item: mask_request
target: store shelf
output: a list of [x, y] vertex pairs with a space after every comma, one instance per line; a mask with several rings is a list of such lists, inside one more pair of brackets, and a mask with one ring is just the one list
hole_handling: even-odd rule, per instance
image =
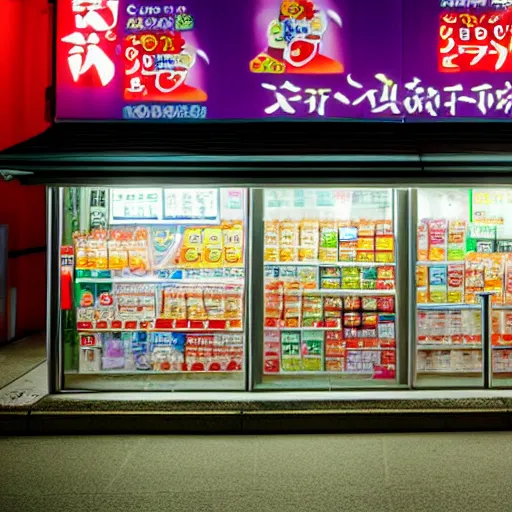
[[76, 278], [75, 282], [79, 284], [82, 283], [94, 283], [99, 284], [103, 283], [140, 284], [156, 284], [160, 283], [169, 284], [192, 284], [196, 285], [207, 284], [215, 284], [220, 285], [233, 284], [244, 285], [246, 279], [242, 278], [225, 278], [221, 277], [217, 278], [178, 279], [151, 277], [142, 277], [138, 278], [134, 277], [130, 277], [126, 278], [122, 277], [114, 277], [110, 278]]
[[496, 346], [492, 346], [492, 349], [495, 350], [512, 350], [512, 345], [500, 345]]
[[265, 262], [264, 265], [267, 266], [303, 266], [326, 267], [369, 267], [390, 266], [394, 266], [397, 264], [394, 262], [385, 263], [377, 262], [335, 262], [331, 263], [315, 261], [313, 262]]
[[165, 375], [169, 374], [178, 375], [203, 375], [207, 374], [212, 375], [223, 375], [221, 376], [236, 374], [242, 374], [243, 370], [231, 371], [167, 371], [145, 370], [140, 370], [134, 369], [132, 370], [122, 369], [116, 370], [85, 371], [77, 372], [77, 375], [143, 375]]
[[351, 296], [355, 295], [368, 296], [384, 296], [395, 295], [396, 291], [394, 290], [377, 290], [347, 289], [304, 289], [302, 294], [321, 294], [328, 295]]
[[438, 303], [434, 304], [419, 303], [417, 306], [417, 310], [422, 310], [429, 311], [454, 309], [457, 310], [481, 310], [481, 306], [477, 304], [452, 303]]
[[426, 345], [417, 344], [417, 350], [427, 351], [450, 350], [481, 350], [482, 346], [478, 344], [466, 345], [462, 344], [458, 345], [448, 344], [440, 344], [436, 345], [428, 344], [430, 345], [424, 344]]
[[329, 376], [342, 375], [369, 376], [373, 376], [374, 374], [372, 371], [368, 372], [362, 372], [340, 371], [280, 371], [278, 372], [274, 372], [264, 373], [265, 376], [285, 375], [286, 376]]
[[450, 261], [446, 260], [444, 261], [417, 261], [417, 265], [435, 266], [440, 265], [464, 264], [465, 264], [465, 260], [458, 260]]
[[165, 332], [188, 333], [217, 333], [221, 332], [232, 333], [243, 333], [245, 329], [213, 329], [209, 328], [197, 329], [180, 329], [176, 328], [158, 329], [145, 329], [141, 328], [129, 329], [104, 329], [95, 328], [91, 329], [79, 329], [77, 333], [90, 333], [113, 332]]

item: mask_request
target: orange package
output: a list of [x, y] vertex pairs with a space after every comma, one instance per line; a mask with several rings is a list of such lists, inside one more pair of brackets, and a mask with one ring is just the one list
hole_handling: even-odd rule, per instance
[[148, 249], [148, 234], [146, 228], [137, 228], [133, 233], [132, 239], [128, 244], [128, 266], [131, 272], [140, 274], [144, 274], [150, 269]]
[[485, 259], [484, 274], [484, 291], [493, 293], [492, 299], [494, 303], [503, 303], [505, 269], [505, 258], [504, 254], [497, 254], [495, 253], [486, 255]]
[[447, 257], [448, 224], [446, 219], [438, 219], [436, 220], [430, 220], [428, 226], [428, 234], [429, 248], [428, 259], [431, 261], [446, 261]]
[[110, 232], [109, 239], [107, 244], [108, 248], [108, 268], [112, 270], [122, 270], [128, 267], [128, 249], [127, 232], [117, 229], [112, 229]]
[[187, 290], [186, 298], [187, 320], [207, 320], [208, 318], [204, 302], [203, 294], [202, 290], [196, 289]]
[[241, 222], [235, 222], [232, 224], [225, 224], [223, 227], [224, 262], [225, 266], [237, 267], [243, 265], [243, 247], [244, 239], [243, 226]]
[[88, 265], [87, 242], [87, 236], [78, 232], [73, 235], [74, 240], [75, 252], [75, 257], [76, 261], [75, 263], [76, 269], [87, 269], [89, 265]]

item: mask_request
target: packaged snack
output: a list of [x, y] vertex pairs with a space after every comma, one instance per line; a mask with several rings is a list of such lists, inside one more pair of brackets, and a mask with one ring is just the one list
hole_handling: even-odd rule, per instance
[[428, 220], [421, 220], [418, 225], [417, 240], [417, 252], [419, 261], [426, 261], [428, 258], [429, 241], [428, 232]]
[[374, 262], [375, 260], [375, 252], [371, 251], [357, 251], [356, 256], [356, 261], [364, 263], [365, 262]]
[[387, 319], [388, 315], [383, 315], [378, 314], [378, 318], [377, 331], [379, 339], [395, 339], [395, 326], [394, 315], [389, 315], [389, 316], [394, 318], [392, 319]]
[[297, 268], [297, 279], [301, 284], [303, 288], [308, 289], [313, 289], [317, 287], [317, 268], [315, 267], [302, 266]]
[[447, 268], [444, 264], [439, 266], [431, 266], [429, 269], [429, 293], [430, 301], [436, 303], [443, 303], [447, 302]]
[[163, 287], [162, 292], [162, 303], [160, 316], [164, 319], [177, 320], [187, 320], [187, 303], [185, 289], [182, 287], [172, 285]]
[[294, 282], [285, 284], [284, 291], [284, 305], [283, 318], [285, 327], [289, 327], [296, 328], [300, 326], [302, 309], [302, 295], [299, 283]]
[[380, 252], [385, 251], [394, 251], [394, 239], [393, 235], [384, 235], [380, 236], [376, 236], [375, 241], [375, 247], [376, 251]]
[[356, 261], [357, 257], [357, 241], [339, 241], [339, 261], [343, 262], [347, 262]]
[[97, 372], [101, 371], [101, 359], [102, 352], [101, 348], [97, 347], [85, 347], [80, 349], [79, 369], [79, 373], [90, 373]]
[[365, 311], [377, 311], [378, 308], [377, 299], [376, 297], [363, 297], [362, 300], [362, 310]]
[[298, 260], [299, 232], [299, 223], [295, 221], [284, 221], [280, 223], [279, 238], [279, 258], [281, 262], [292, 262]]
[[394, 252], [392, 251], [377, 251], [375, 254], [375, 261], [379, 263], [393, 263], [394, 261]]
[[394, 312], [394, 297], [390, 296], [385, 296], [381, 297], [377, 297], [377, 310], [380, 312], [387, 313], [387, 312], [391, 313]]
[[321, 327], [323, 322], [323, 301], [321, 296], [316, 295], [312, 295], [305, 293], [303, 297], [302, 324], [303, 327]]
[[425, 265], [417, 265], [416, 268], [416, 286], [419, 288], [427, 287], [428, 285], [428, 267]]
[[428, 259], [432, 261], [445, 261], [447, 257], [447, 246], [448, 232], [447, 234], [448, 224], [446, 219], [439, 219], [437, 220], [430, 220], [428, 224], [429, 250]]
[[473, 304], [477, 302], [477, 293], [483, 291], [484, 291], [484, 271], [485, 267], [483, 258], [481, 254], [471, 253], [466, 256], [465, 283], [464, 287], [465, 291], [465, 303]]
[[341, 287], [341, 279], [339, 278], [321, 278], [321, 283], [320, 285], [321, 289], [340, 289]]
[[360, 313], [352, 312], [346, 312], [343, 316], [343, 323], [344, 327], [360, 327], [362, 322], [362, 317]]
[[137, 275], [145, 275], [150, 269], [148, 246], [148, 231], [144, 228], [136, 228], [133, 232], [132, 237], [127, 246], [128, 252], [128, 267], [131, 273]]
[[342, 270], [342, 283], [341, 285], [342, 289], [359, 289], [361, 286], [361, 269], [358, 267], [344, 267]]
[[321, 273], [321, 277], [324, 278], [334, 278], [341, 277], [341, 268], [339, 267], [335, 267], [327, 266], [325, 267], [321, 267], [320, 271]]
[[87, 269], [89, 266], [88, 262], [87, 247], [87, 237], [78, 232], [73, 234], [75, 253], [75, 265], [76, 269]]
[[366, 251], [373, 252], [375, 249], [375, 238], [373, 237], [359, 237], [357, 241], [357, 250], [360, 251]]
[[512, 304], [512, 255], [506, 255], [505, 262], [505, 303], [508, 305]]
[[323, 370], [323, 355], [324, 351], [323, 347], [324, 343], [324, 333], [320, 331], [311, 331], [302, 331], [302, 369], [305, 371], [319, 371]]
[[368, 237], [373, 238], [375, 235], [375, 222], [370, 220], [361, 219], [359, 223], [358, 224], [358, 236], [361, 237]]
[[202, 267], [221, 267], [223, 264], [223, 238], [222, 229], [219, 227], [211, 227], [203, 229], [203, 241], [204, 249], [201, 256]]
[[346, 296], [344, 299], [344, 310], [347, 311], [358, 311], [361, 309], [362, 305], [362, 301], [360, 296]]
[[361, 272], [361, 288], [366, 290], [367, 289], [377, 289], [377, 280], [378, 272], [376, 267], [362, 267]]
[[319, 222], [315, 220], [303, 220], [300, 224], [300, 238], [299, 257], [299, 261], [307, 261], [314, 262], [318, 260], [319, 230]]
[[319, 261], [325, 263], [332, 263], [338, 261], [338, 234], [336, 222], [332, 221], [324, 221], [320, 223]]
[[[136, 370], [141, 370], [146, 371], [152, 369], [148, 335], [146, 332], [136, 332], [132, 333], [123, 333], [123, 336], [126, 336], [126, 343], [131, 343], [131, 348], [133, 365]], [[149, 335], [153, 337], [153, 334]]]
[[283, 371], [299, 371], [302, 369], [301, 354], [301, 349], [300, 332], [281, 331], [281, 367]]
[[325, 371], [328, 372], [343, 372], [345, 369], [345, 351], [344, 354], [337, 357], [336, 358], [326, 357], [325, 364]]
[[376, 237], [384, 236], [393, 235], [393, 230], [392, 221], [390, 220], [378, 220], [375, 224], [375, 233]]
[[367, 312], [362, 314], [362, 326], [363, 328], [372, 329], [376, 327], [377, 325], [377, 313], [369, 313]]
[[186, 266], [198, 267], [201, 260], [201, 253], [203, 249], [202, 228], [186, 228], [184, 233], [182, 246], [180, 253], [180, 264]]
[[223, 235], [224, 257], [224, 265], [228, 267], [230, 266], [235, 267], [241, 266], [243, 263], [243, 226], [241, 222], [235, 222], [231, 224], [223, 224], [222, 229]]
[[343, 339], [342, 332], [338, 330], [339, 331], [326, 331], [325, 336], [325, 353], [326, 357], [339, 357], [344, 355], [345, 351], [345, 343]]
[[331, 297], [324, 297], [324, 309], [325, 327], [332, 328], [341, 328], [342, 313], [343, 305], [343, 299], [340, 297], [335, 296]]
[[279, 276], [281, 280], [286, 281], [294, 280], [296, 281], [298, 277], [298, 267], [294, 266], [282, 266], [279, 270]]
[[227, 285], [224, 290], [225, 294], [225, 318], [228, 322], [228, 328], [242, 328], [242, 321], [244, 310], [244, 304], [243, 287], [239, 285]]
[[464, 296], [464, 264], [452, 264], [448, 265], [447, 278], [447, 303], [462, 303]]
[[121, 333], [105, 333], [103, 340], [102, 363], [102, 370], [125, 369], [125, 345], [121, 337]]
[[505, 266], [503, 254], [491, 254], [485, 259], [484, 276], [484, 291], [493, 292], [493, 301], [500, 303], [502, 302], [504, 290], [504, 282]]
[[185, 364], [185, 351], [186, 335], [181, 333], [153, 333], [151, 348], [151, 357], [152, 369], [155, 371], [182, 371]]
[[264, 262], [279, 262], [279, 221], [265, 221], [264, 226]]
[[264, 373], [278, 373], [280, 369], [280, 334], [278, 331], [264, 330]]
[[466, 222], [462, 220], [453, 220], [448, 222], [448, 240], [447, 257], [448, 261], [460, 261], [464, 260], [466, 244]]
[[265, 327], [276, 327], [280, 326], [283, 312], [284, 304], [283, 291], [284, 291], [282, 282], [278, 281], [279, 282], [270, 282], [265, 285]]
[[224, 287], [220, 286], [214, 286], [210, 287], [206, 287], [204, 290], [204, 304], [206, 311], [206, 315], [208, 320], [221, 320], [225, 318], [225, 291]]

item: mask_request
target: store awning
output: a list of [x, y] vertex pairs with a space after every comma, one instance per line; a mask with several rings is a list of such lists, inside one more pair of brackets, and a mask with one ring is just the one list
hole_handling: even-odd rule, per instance
[[0, 153], [0, 170], [4, 175], [15, 174], [24, 182], [69, 183], [129, 180], [133, 183], [162, 180], [225, 182], [247, 184], [274, 181], [299, 181], [308, 182], [320, 180], [369, 181], [395, 180], [411, 182], [431, 182], [442, 174], [444, 180], [471, 179], [512, 180], [512, 122], [447, 123], [341, 122], [268, 122], [233, 122], [196, 124], [68, 123], [56, 124], [42, 134]]

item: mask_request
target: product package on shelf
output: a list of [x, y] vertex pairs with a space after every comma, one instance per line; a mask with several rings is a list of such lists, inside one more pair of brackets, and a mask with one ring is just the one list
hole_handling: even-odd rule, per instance
[[128, 372], [151, 370], [157, 372], [237, 372], [243, 369], [243, 334], [227, 333], [193, 333], [160, 332], [150, 333], [142, 332], [108, 332], [95, 334], [100, 338], [97, 346], [82, 346], [80, 350], [80, 365], [78, 370], [82, 373], [118, 371]]
[[447, 261], [448, 223], [446, 219], [436, 219], [434, 220], [429, 220], [428, 225], [428, 260], [433, 261]]
[[278, 373], [280, 370], [280, 360], [281, 340], [280, 331], [264, 330], [264, 373]]

